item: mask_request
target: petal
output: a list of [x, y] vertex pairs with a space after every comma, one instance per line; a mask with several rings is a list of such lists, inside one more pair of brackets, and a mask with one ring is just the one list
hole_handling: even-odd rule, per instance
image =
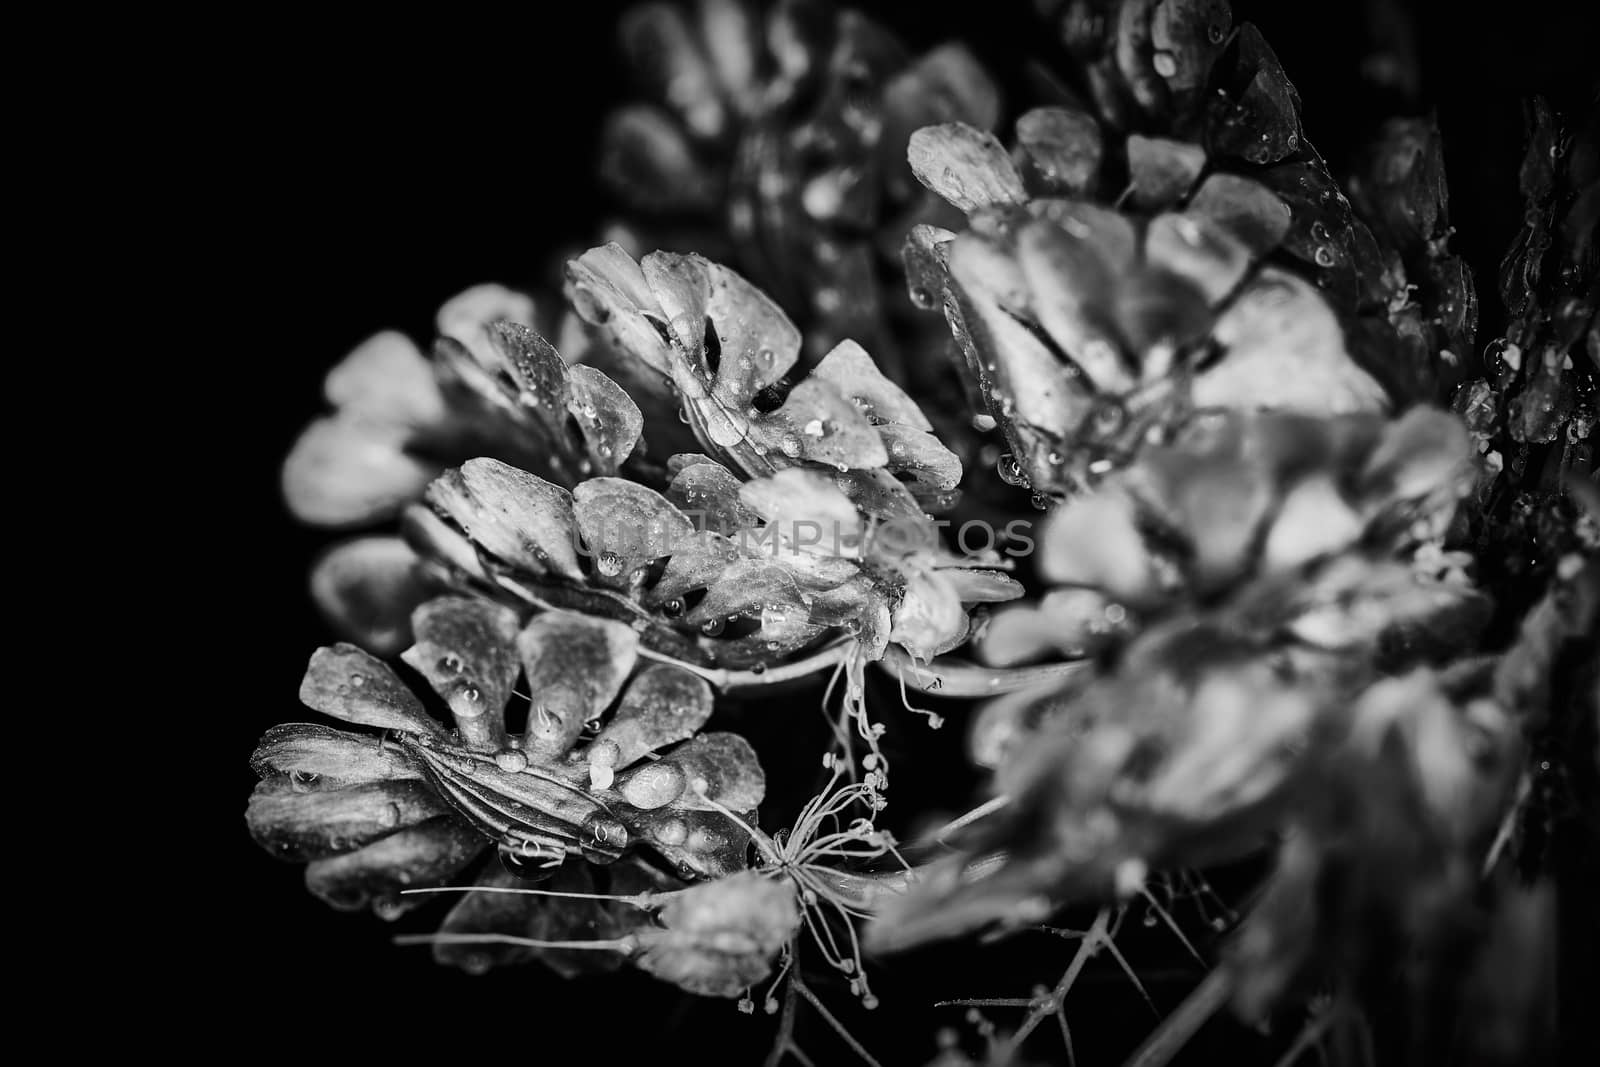
[[590, 766], [604, 766], [620, 770], [633, 764], [649, 753], [693, 736], [710, 717], [715, 703], [711, 689], [705, 680], [690, 672], [665, 664], [654, 664], [639, 672], [627, 687], [617, 711], [588, 747], [586, 754]]
[[888, 455], [885, 469], [907, 481], [911, 488], [932, 495], [935, 499], [959, 486], [963, 471], [961, 460], [931, 433], [896, 424], [883, 424], [876, 429]]
[[476, 458], [463, 464], [454, 478], [448, 475], [429, 486], [428, 500], [461, 526], [470, 538], [488, 552], [517, 567], [536, 573], [553, 572], [578, 581], [584, 577], [577, 560], [577, 528], [572, 515], [572, 497], [563, 489], [529, 473], [490, 458]]
[[1059, 195], [1084, 196], [1090, 193], [1097, 178], [1103, 151], [1101, 130], [1093, 117], [1084, 112], [1064, 107], [1047, 107], [1032, 109], [1020, 116], [1016, 123], [1017, 143], [1024, 160], [1024, 175], [1039, 195]]
[[1133, 202], [1141, 206], [1158, 208], [1173, 204], [1187, 194], [1205, 166], [1206, 156], [1203, 146], [1190, 142], [1133, 134], [1128, 138], [1127, 147]]
[[653, 3], [632, 8], [624, 13], [620, 26], [621, 39], [633, 70], [638, 71], [652, 94], [670, 107], [697, 138], [714, 139], [721, 134], [728, 117], [713, 70], [684, 14], [667, 3]]
[[398, 423], [372, 421], [353, 413], [316, 419], [301, 433], [284, 464], [282, 486], [288, 507], [299, 520], [317, 525], [340, 526], [363, 524], [392, 516], [406, 503], [418, 497], [439, 471], [440, 465], [406, 453], [411, 431]]
[[453, 338], [470, 350], [479, 349], [486, 343], [489, 327], [498, 321], [518, 324], [531, 330], [534, 326], [535, 308], [533, 298], [495, 283], [485, 283], [468, 288], [444, 303], [436, 314], [436, 329], [441, 336]]
[[334, 407], [367, 416], [374, 420], [413, 427], [437, 426], [446, 416], [445, 401], [431, 365], [408, 337], [395, 331], [388, 331], [371, 337], [353, 350], [327, 374], [324, 384], [325, 397]]
[[853, 557], [859, 555], [863, 529], [860, 516], [854, 504], [834, 484], [832, 479], [818, 472], [792, 468], [767, 477], [747, 482], [740, 490], [740, 501], [767, 520], [769, 530], [776, 526], [776, 535], [782, 544], [791, 546], [790, 554], [814, 547], [816, 554]]
[[984, 603], [1008, 601], [1024, 596], [1025, 587], [1015, 579], [1000, 571], [984, 568], [943, 567], [939, 569], [940, 577], [950, 584], [952, 590], [962, 603]]
[[1215, 306], [1237, 287], [1252, 263], [1251, 250], [1229, 231], [1210, 219], [1194, 213], [1164, 213], [1153, 218], [1148, 225], [1145, 237], [1145, 256], [1149, 263], [1186, 280], [1202, 293], [1209, 305]]
[[1323, 475], [1304, 479], [1287, 493], [1279, 505], [1261, 551], [1261, 569], [1271, 572], [1298, 568], [1318, 557], [1331, 554], [1353, 545], [1364, 532], [1365, 525], [1330, 477]]
[[497, 750], [505, 738], [503, 715], [521, 668], [515, 645], [520, 626], [517, 613], [504, 606], [478, 598], [449, 596], [433, 599], [418, 607], [411, 620], [417, 641], [401, 656], [406, 663], [421, 674], [450, 707], [469, 745]]
[[1082, 588], [1063, 588], [1050, 591], [1037, 605], [1018, 605], [995, 612], [977, 645], [984, 662], [996, 667], [1010, 667], [1049, 657], [1053, 658], [1081, 656], [1106, 643], [1118, 627], [1111, 619], [1124, 617], [1107, 615], [1114, 603], [1098, 590]]
[[949, 243], [956, 236], [953, 231], [926, 224], [917, 224], [908, 234], [902, 247], [901, 257], [906, 277], [908, 294], [915, 307], [931, 311], [938, 306], [945, 286]]
[[1470, 485], [1472, 446], [1465, 427], [1456, 416], [1438, 409], [1416, 406], [1388, 426], [1362, 471], [1360, 483], [1363, 495], [1389, 501], [1415, 500], [1455, 484], [1465, 493], [1466, 486], [1460, 484], [1465, 475]]
[[925, 431], [932, 431], [933, 427], [916, 403], [902, 390], [886, 378], [866, 351], [853, 340], [839, 342], [811, 371], [814, 377], [829, 383], [843, 396], [852, 401], [873, 424], [894, 423]]
[[888, 640], [903, 646], [915, 659], [926, 662], [960, 644], [968, 634], [968, 618], [956, 593], [941, 571], [925, 571], [909, 578], [905, 584], [902, 597], [892, 612], [893, 621]]
[[259, 846], [281, 859], [299, 861], [351, 851], [397, 831], [449, 813], [450, 809], [428, 786], [418, 781], [377, 782], [340, 789], [305, 789], [298, 781], [276, 776], [259, 782], [249, 800], [245, 817], [252, 837]]
[[1277, 484], [1270, 471], [1260, 461], [1266, 457], [1239, 456], [1235, 439], [1225, 442], [1226, 447], [1207, 452], [1165, 447], [1148, 449], [1138, 464], [1126, 470], [1122, 484], [1168, 527], [1187, 540], [1192, 551], [1192, 573], [1206, 592], [1242, 578], [1253, 562], [1262, 527], [1277, 504]]
[[1105, 259], [1102, 245], [1092, 239], [1093, 230], [1078, 230], [1071, 220], [1061, 225], [1037, 221], [1024, 226], [1017, 235], [1016, 260], [1031, 292], [1031, 308], [1049, 337], [1086, 374], [1096, 389], [1124, 393], [1133, 383], [1129, 368], [1124, 364], [1110, 311], [1122, 274], [1121, 265]]
[[1291, 221], [1290, 208], [1274, 193], [1258, 182], [1226, 173], [1215, 173], [1206, 178], [1187, 206], [1187, 214], [1214, 222], [1241, 241], [1259, 258], [1279, 245], [1288, 231]]
[[1104, 590], [1117, 599], [1138, 602], [1151, 596], [1158, 590], [1154, 565], [1135, 520], [1134, 504], [1127, 495], [1108, 489], [1069, 501], [1047, 519], [1041, 536], [1040, 572], [1046, 579], [1059, 584], [1083, 585]]
[[[777, 382], [794, 367], [801, 348], [801, 333], [776, 302], [732, 270], [715, 263], [707, 263], [710, 289], [705, 312], [715, 330], [721, 350], [713, 396], [730, 405], [747, 405], [757, 392]], [[650, 261], [655, 257], [647, 257], [646, 275], [650, 276]]]
[[405, 684], [386, 664], [353, 645], [341, 643], [319, 649], [313, 654], [299, 691], [299, 700], [314, 710], [348, 722], [414, 734], [441, 735], [444, 731], [426, 712], [422, 704]]
[[[992, 242], [968, 231], [953, 242], [950, 255], [951, 276], [959, 288], [960, 313], [970, 350], [967, 357], [984, 389], [990, 411], [1005, 421], [1024, 423], [1060, 441], [1087, 417], [1090, 402], [1084, 387], [1077, 383], [1075, 370], [1059, 361], [1028, 326], [1030, 288], [1019, 264]], [[1029, 470], [1037, 481], [1045, 473], [1042, 461]]]
[[558, 610], [538, 616], [519, 634], [518, 647], [534, 703], [529, 715], [525, 752], [533, 762], [549, 761], [569, 751], [587, 721], [600, 718], [619, 693], [637, 658], [638, 634], [623, 623]]
[[311, 582], [312, 599], [341, 635], [382, 657], [395, 655], [411, 643], [410, 612], [433, 592], [421, 569], [418, 555], [399, 537], [363, 537], [333, 546], [313, 563]]
[[1242, 23], [1231, 49], [1233, 56], [1231, 64], [1225, 56], [1218, 66], [1233, 68], [1220, 76], [1224, 83], [1215, 106], [1215, 116], [1208, 129], [1208, 144], [1219, 154], [1236, 156], [1258, 165], [1277, 162], [1298, 149], [1302, 140], [1299, 127], [1299, 99], [1276, 57], [1254, 24]]
[[675, 804], [630, 816], [630, 828], [655, 851], [677, 867], [680, 875], [686, 879], [708, 879], [721, 877], [748, 869], [747, 854], [750, 842], [749, 835], [719, 811], [686, 808]]
[[761, 618], [771, 612], [782, 623], [792, 613], [804, 619], [807, 609], [796, 580], [787, 568], [766, 559], [746, 559], [730, 564], [708, 589], [705, 598], [685, 617], [685, 622], [696, 626], [712, 620], [739, 617]]
[[740, 480], [719, 464], [703, 458], [686, 466], [676, 473], [668, 489], [668, 498], [682, 509], [699, 529], [725, 535], [757, 523], [759, 518], [739, 501]]
[[627, 353], [670, 379], [672, 372], [672, 358], [668, 344], [661, 332], [666, 329], [666, 317], [638, 264], [618, 244], [612, 243], [591, 249], [566, 264], [567, 292], [574, 309], [584, 321], [597, 328], [616, 350]]
[[727, 568], [743, 556], [733, 541], [713, 532], [703, 532], [677, 545], [666, 567], [646, 598], [646, 603], [658, 608], [668, 601], [682, 598], [685, 594], [711, 586]]
[[763, 437], [786, 457], [835, 466], [839, 470], [881, 467], [889, 460], [884, 444], [865, 416], [830, 384], [812, 377], [798, 383], [782, 406], [759, 421]]
[[1027, 196], [1021, 180], [999, 141], [988, 132], [957, 122], [925, 127], [912, 134], [908, 146], [908, 158], [914, 174], [922, 184], [962, 211], [967, 212], [996, 205], [1023, 203]]
[[690, 788], [680, 799], [680, 806], [698, 808], [700, 795], [736, 812], [750, 811], [758, 807], [765, 795], [765, 778], [756, 753], [746, 740], [738, 735], [724, 732], [703, 733], [666, 755], [662, 760], [682, 769]]
[[1212, 334], [1227, 350], [1220, 362], [1196, 376], [1193, 397], [1199, 407], [1264, 408], [1319, 414], [1383, 411], [1388, 398], [1380, 385], [1348, 357], [1338, 319], [1313, 286], [1298, 277], [1275, 268], [1264, 268], [1237, 296], [1217, 322]]
[[315, 724], [292, 723], [276, 726], [264, 733], [251, 757], [251, 768], [258, 776], [283, 775], [314, 788], [337, 788], [393, 780], [419, 779], [422, 774], [400, 749], [377, 740], [369, 735], [359, 735]]
[[[880, 92], [885, 123], [879, 142], [881, 149], [897, 156], [884, 162], [897, 173], [905, 168], [905, 146], [918, 128], [941, 122], [963, 122], [980, 129], [992, 129], [1000, 119], [1002, 101], [999, 88], [975, 56], [962, 44], [949, 42], [923, 54], [887, 81]], [[909, 199], [900, 182], [910, 183], [909, 176], [892, 181], [891, 190], [898, 197]]]
[[424, 897], [401, 897], [401, 890], [445, 885], [483, 849], [486, 841], [464, 821], [453, 815], [444, 815], [386, 836], [356, 851], [313, 861], [304, 874], [309, 891], [338, 910], [351, 911], [374, 905], [384, 917], [392, 918], [425, 902]]
[[1155, 48], [1167, 55], [1170, 72], [1162, 74], [1170, 89], [1177, 93], [1186, 93], [1203, 89], [1213, 63], [1222, 51], [1231, 22], [1228, 0], [1165, 0], [1156, 6], [1151, 17], [1151, 40]]
[[607, 115], [601, 136], [600, 177], [638, 210], [653, 212], [702, 212], [716, 206], [715, 184], [695, 157], [691, 145], [679, 127], [664, 112], [652, 106], [634, 105], [620, 108]]
[[639, 408], [620, 385], [595, 368], [580, 364], [568, 368], [566, 384], [567, 397], [566, 406], [585, 440], [587, 456], [597, 471], [615, 473], [633, 452], [641, 436], [643, 417]]
[[627, 587], [635, 581], [636, 572], [659, 559], [672, 555], [680, 545], [697, 534], [689, 519], [661, 494], [635, 482], [617, 478], [595, 478], [578, 485], [574, 492], [574, 514], [585, 545], [594, 558], [597, 579], [608, 586]]
[[[888, 469], [858, 470], [834, 475], [833, 484], [842, 491], [861, 514], [884, 520], [910, 520], [918, 523], [925, 519], [925, 505], [901, 482]], [[931, 501], [926, 507], [932, 510]]]

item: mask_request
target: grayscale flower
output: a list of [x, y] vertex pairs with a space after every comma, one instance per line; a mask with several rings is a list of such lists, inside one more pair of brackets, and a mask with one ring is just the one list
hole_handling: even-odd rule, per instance
[[[507, 877], [544, 879], [566, 870], [564, 885], [594, 885], [589, 865], [624, 867], [620, 880], [659, 888], [745, 870], [747, 834], [726, 812], [751, 816], [764, 795], [764, 775], [749, 745], [734, 734], [700, 731], [712, 712], [712, 692], [702, 679], [666, 664], [640, 662], [638, 633], [624, 624], [553, 611], [522, 625], [513, 611], [482, 599], [443, 596], [421, 605], [412, 622], [417, 641], [402, 656], [448, 708], [453, 724], [442, 724], [387, 664], [348, 644], [321, 649], [314, 655], [301, 688], [301, 701], [323, 714], [384, 733], [354, 733], [314, 724], [287, 724], [267, 732], [251, 761], [261, 779], [246, 811], [251, 833], [265, 849], [289, 861], [307, 861], [307, 888], [337, 909], [371, 908], [391, 919], [425, 900], [403, 892], [451, 884], [487, 850], [502, 857], [481, 874], [483, 886], [505, 886]], [[530, 896], [508, 901], [465, 898], [443, 924], [448, 933], [504, 932], [510, 923], [525, 937], [550, 937], [554, 928], [600, 921], [587, 907]], [[441, 956], [474, 968], [505, 960], [480, 948], [458, 954], [441, 943]], [[523, 725], [513, 694], [519, 676], [533, 693]]]
[[892, 341], [889, 320], [902, 300], [892, 259], [907, 221], [928, 206], [905, 166], [905, 143], [913, 129], [930, 122], [961, 120], [987, 128], [999, 120], [999, 91], [966, 47], [953, 42], [913, 58], [885, 30], [859, 12], [827, 2], [752, 3], [744, 0], [698, 0], [692, 3], [646, 3], [626, 13], [620, 30], [624, 49], [648, 96], [611, 114], [603, 134], [601, 174], [627, 207], [618, 237], [636, 256], [654, 248], [683, 249], [732, 262], [796, 316], [805, 331], [805, 360], [811, 363], [846, 338], [884, 352]]

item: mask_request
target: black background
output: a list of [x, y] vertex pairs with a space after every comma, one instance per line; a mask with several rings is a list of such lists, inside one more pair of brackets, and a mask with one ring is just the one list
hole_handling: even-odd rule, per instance
[[[227, 791], [210, 802], [223, 813], [203, 885], [194, 890], [216, 913], [186, 940], [200, 974], [216, 977], [220, 997], [271, 1046], [412, 1049], [451, 1044], [462, 1054], [626, 1062], [642, 1055], [716, 1063], [756, 1062], [769, 1041], [769, 1021], [738, 1015], [730, 1004], [682, 997], [637, 974], [565, 984], [534, 968], [473, 978], [435, 968], [424, 950], [389, 946], [395, 928], [366, 915], [338, 915], [303, 892], [300, 868], [277, 863], [250, 843], [240, 816], [253, 778], [244, 764], [258, 734], [273, 723], [309, 717], [294, 699], [307, 656], [330, 637], [306, 597], [307, 566], [328, 535], [296, 526], [281, 507], [277, 469], [299, 428], [319, 410], [322, 373], [361, 339], [384, 327], [425, 339], [440, 301], [485, 279], [548, 292], [558, 251], [590, 245], [609, 203], [592, 176], [600, 117], [633, 91], [612, 40], [618, 2], [591, 2], [527, 5], [513, 16], [450, 11], [362, 25], [321, 22], [258, 28], [238, 53], [226, 123], [241, 133], [231, 163], [236, 176], [214, 218], [239, 260], [222, 268], [239, 313], [227, 356], [230, 491], [239, 510], [211, 598], [228, 625], [230, 684], [212, 719], [208, 757], [224, 770]], [[1467, 14], [1465, 5], [1419, 4], [1424, 102], [1437, 107], [1444, 133], [1457, 243], [1478, 274], [1485, 341], [1498, 329], [1492, 270], [1521, 216], [1514, 182], [1521, 144], [1521, 97], [1550, 91], [1570, 107], [1587, 105], [1594, 75], [1579, 4], [1531, 3]], [[1006, 946], [936, 951], [886, 963], [877, 985], [884, 1006], [870, 1017], [825, 980], [816, 987], [884, 1062], [926, 1062], [937, 1026], [960, 1024], [962, 1009], [930, 1007], [937, 998], [1022, 995], [1065, 965], [1072, 946], [1032, 934]], [[1356, 4], [1234, 4], [1263, 28], [1301, 94], [1308, 134], [1337, 171], [1386, 102], [1360, 86], [1365, 27]], [[1020, 60], [1048, 46], [1022, 0], [980, 3], [861, 4], [918, 49], [955, 36], [967, 41], [1021, 99]], [[1110, 963], [1101, 961], [1069, 1002], [1080, 1063], [1116, 1062], [1156, 1021]], [[1132, 931], [1127, 948], [1159, 1007], [1170, 1011], [1201, 972], [1155, 932]], [[1197, 1061], [1256, 1062], [1274, 1042], [1224, 1021], [1209, 1026], [1191, 1051]], [[904, 801], [958, 809], [971, 781], [914, 782]], [[738, 727], [802, 743], [770, 706], [742, 711]], [[848, 1052], [811, 1019], [801, 1029], [817, 1063], [848, 1062]], [[1039, 1058], [1060, 1059], [1060, 1047], [1048, 1033], [1031, 1046]], [[426, 930], [429, 916], [401, 924]]]

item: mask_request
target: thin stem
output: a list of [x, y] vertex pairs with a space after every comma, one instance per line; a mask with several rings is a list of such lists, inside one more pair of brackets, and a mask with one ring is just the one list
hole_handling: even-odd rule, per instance
[[638, 948], [638, 942], [634, 937], [629, 937], [607, 940], [577, 941], [548, 941], [494, 933], [468, 934], [437, 933], [420, 935], [402, 935], [394, 938], [393, 943], [399, 946], [409, 946], [443, 944], [448, 945], [499, 944], [542, 949], [600, 950], [613, 951], [630, 954]]
[[910, 688], [947, 697], [983, 697], [1012, 692], [1068, 677], [1088, 668], [1088, 660], [1071, 661], [1008, 669], [983, 667], [969, 662], [937, 658], [927, 664], [920, 664], [901, 648], [891, 645], [877, 665], [883, 670], [900, 676]]
[[851, 638], [826, 647], [814, 656], [792, 663], [759, 671], [746, 670], [742, 671], [702, 667], [653, 650], [641, 647], [637, 653], [642, 657], [667, 663], [696, 674], [721, 690], [764, 687], [806, 677], [834, 666], [847, 658], [855, 643]]
[[882, 1067], [878, 1062], [848, 1031], [807, 987], [796, 978], [791, 980], [790, 988], [806, 999], [844, 1040], [860, 1059], [871, 1067]]
[[1164, 1067], [1227, 1000], [1233, 991], [1232, 974], [1226, 968], [1217, 968], [1210, 972], [1173, 1012], [1152, 1032], [1125, 1063], [1123, 1067]]
[[484, 886], [464, 886], [460, 887], [428, 887], [402, 890], [400, 895], [409, 895], [443, 893], [484, 893], [617, 901], [642, 909], [651, 909], [659, 906], [662, 901], [683, 892], [682, 890], [624, 895], [545, 890], [519, 887]]
[[1090, 958], [1095, 955], [1102, 944], [1109, 944], [1110, 908], [1102, 908], [1081, 941], [1078, 949], [1068, 967], [1048, 997], [1041, 1002], [1029, 1001], [1034, 1005], [1021, 1025], [998, 1049], [998, 1055], [994, 1058], [999, 1062], [1012, 1062], [1028, 1036], [1063, 1004], [1066, 996]]

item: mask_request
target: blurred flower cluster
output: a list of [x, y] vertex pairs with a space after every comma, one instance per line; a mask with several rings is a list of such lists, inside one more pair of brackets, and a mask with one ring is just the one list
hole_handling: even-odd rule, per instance
[[[625, 207], [566, 268], [561, 302], [484, 284], [446, 302], [428, 353], [399, 333], [377, 334], [328, 372], [326, 413], [307, 426], [283, 466], [287, 504], [302, 521], [351, 533], [315, 563], [311, 592], [344, 642], [313, 654], [299, 698], [346, 727], [293, 723], [269, 729], [254, 755], [249, 832], [331, 906], [395, 919], [448, 897], [434, 932], [403, 935], [468, 972], [536, 959], [566, 975], [629, 963], [690, 993], [723, 997], [785, 1013], [776, 1055], [795, 1053], [792, 1012], [807, 1002], [838, 1028], [804, 978], [821, 961], [873, 1007], [862, 954], [1048, 923], [1063, 907], [1130, 901], [1167, 874], [1271, 857], [1204, 993], [1251, 1018], [1330, 995], [1342, 1017], [1384, 1004], [1397, 982], [1416, 1014], [1407, 1049], [1435, 1049], [1471, 1018], [1504, 1060], [1530, 1045], [1527, 989], [1485, 1009], [1484, 974], [1549, 931], [1541, 801], [1600, 772], [1593, 644], [1600, 590], [1600, 499], [1593, 472], [1600, 139], [1535, 103], [1521, 182], [1527, 217], [1499, 280], [1507, 331], [1479, 358], [1477, 289], [1451, 238], [1443, 142], [1432, 120], [1400, 116], [1380, 127], [1342, 185], [1308, 139], [1297, 92], [1261, 33], [1218, 0], [1043, 0], [1035, 17], [1062, 57], [1010, 111], [977, 57], [958, 42], [913, 57], [878, 24], [828, 3], [703, 0], [642, 5], [622, 19], [622, 45], [646, 95], [607, 119], [599, 170]], [[925, 726], [962, 716], [968, 761], [991, 777], [987, 801], [908, 849], [886, 827], [922, 833], [927, 812], [899, 810], [887, 764], [935, 757], [913, 718], [890, 728], [873, 671], [910, 711], [912, 690], [940, 700]], [[828, 716], [826, 749], [756, 748], [730, 729], [729, 704], [759, 694], [764, 716]], [[818, 766], [826, 770], [787, 831], [762, 829], [768, 769]], [[983, 545], [953, 534], [948, 516], [983, 516]], [[1157, 1034], [1181, 1046], [1180, 1012]], [[1087, 952], [1112, 937], [1103, 912]]]

